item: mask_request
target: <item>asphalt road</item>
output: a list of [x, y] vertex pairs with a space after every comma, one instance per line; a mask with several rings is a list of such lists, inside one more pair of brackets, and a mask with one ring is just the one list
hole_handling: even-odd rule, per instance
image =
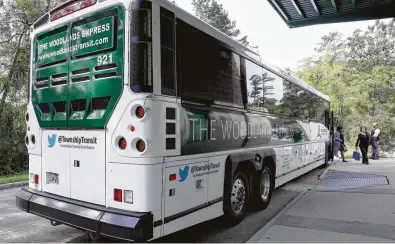
[[[299, 178], [276, 190], [273, 194], [272, 200], [268, 208], [263, 211], [249, 213], [247, 217], [242, 222], [235, 226], [231, 227], [226, 227], [220, 218], [203, 223], [175, 233], [160, 239], [153, 241], [155, 242], [225, 242], [244, 243], [279, 212], [295, 197], [302, 191], [315, 182], [323, 169], [317, 169]], [[0, 191], [0, 240], [3, 242], [21, 242], [28, 243], [34, 242], [38, 243], [55, 242], [90, 242], [88, 235], [73, 228], [62, 225], [54, 227], [50, 225], [48, 220], [24, 212], [15, 207], [15, 193], [17, 189], [12, 189], [8, 190]], [[118, 242], [113, 239], [103, 238], [98, 242]]]

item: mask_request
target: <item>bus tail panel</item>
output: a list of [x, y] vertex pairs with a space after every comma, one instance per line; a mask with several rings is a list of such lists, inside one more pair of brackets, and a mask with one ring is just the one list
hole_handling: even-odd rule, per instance
[[43, 135], [42, 179], [43, 191], [65, 197], [101, 205], [105, 205], [105, 131], [75, 131], [53, 130], [44, 130]]
[[124, 37], [124, 9], [121, 5], [108, 8], [104, 10], [89, 14], [65, 23], [53, 29], [44, 31], [35, 35], [33, 52], [32, 103], [41, 128], [104, 128], [122, 92], [123, 81]]

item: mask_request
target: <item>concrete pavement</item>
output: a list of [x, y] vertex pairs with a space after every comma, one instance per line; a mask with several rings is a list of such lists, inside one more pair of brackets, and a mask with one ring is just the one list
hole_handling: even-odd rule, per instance
[[[154, 243], [196, 243], [244, 243], [248, 240], [260, 229], [270, 221], [290, 202], [301, 192], [313, 187], [316, 183], [318, 177], [325, 169], [316, 169], [297, 179], [277, 189], [273, 194], [272, 201], [265, 211], [250, 212], [242, 222], [235, 226], [230, 227], [224, 225], [220, 218], [185, 229], [160, 239], [155, 240]], [[0, 242], [13, 243], [13, 242], [24, 243], [51, 243], [56, 242], [60, 243], [69, 242], [75, 243], [90, 242], [88, 235], [73, 228], [62, 225], [54, 227], [50, 225], [49, 221], [34, 215], [26, 213], [15, 207], [15, 193], [19, 188], [0, 191]], [[104, 238], [99, 242], [120, 242], [114, 239]]]
[[322, 243], [335, 242], [395, 242], [395, 159], [370, 160], [369, 166], [351, 159], [347, 163], [339, 162], [331, 165], [327, 174], [315, 187], [296, 198], [278, 215], [270, 222], [255, 234], [248, 242], [318, 242]]
[[27, 213], [20, 210], [15, 206], [15, 193], [20, 188], [12, 188], [14, 189], [0, 190], [0, 242], [7, 243], [28, 243], [26, 242], [41, 243], [47, 242], [52, 243], [57, 242], [62, 243], [66, 242], [83, 234], [83, 232], [63, 225], [57, 226], [55, 227], [51, 226], [49, 220], [44, 219], [32, 214]]

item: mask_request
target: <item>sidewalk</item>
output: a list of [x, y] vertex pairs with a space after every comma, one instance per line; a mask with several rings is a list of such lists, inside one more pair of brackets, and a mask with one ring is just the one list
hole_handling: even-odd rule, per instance
[[315, 242], [325, 243], [334, 242], [395, 242], [395, 158], [375, 160], [369, 160], [370, 165], [365, 165], [351, 159], [347, 163], [337, 162], [330, 166], [329, 170], [323, 179], [314, 188], [297, 198], [281, 213], [254, 235], [248, 242], [304, 242], [308, 243]]

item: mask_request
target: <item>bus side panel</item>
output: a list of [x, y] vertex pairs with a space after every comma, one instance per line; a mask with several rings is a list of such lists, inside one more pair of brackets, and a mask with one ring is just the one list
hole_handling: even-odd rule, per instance
[[283, 147], [276, 147], [275, 149], [274, 147], [276, 158], [276, 174], [275, 176], [276, 178], [283, 174], [284, 155], [284, 151]]
[[223, 213], [223, 204], [224, 188], [225, 170], [225, 166], [227, 155], [219, 155], [221, 156], [210, 157], [209, 159], [210, 165], [208, 177], [208, 202], [213, 204], [208, 209], [207, 220], [215, 218], [221, 216]]
[[207, 201], [209, 164], [208, 158], [198, 158], [196, 159], [192, 159], [173, 162], [167, 162], [165, 174], [166, 182], [164, 193], [165, 202], [164, 229], [164, 234], [166, 235], [194, 225], [206, 221], [207, 217]]

